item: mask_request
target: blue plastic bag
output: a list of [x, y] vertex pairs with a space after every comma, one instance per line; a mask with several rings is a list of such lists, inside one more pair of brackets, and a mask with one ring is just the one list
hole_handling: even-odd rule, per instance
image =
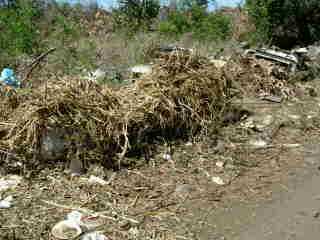
[[0, 81], [6, 85], [14, 87], [20, 87], [20, 81], [16, 78], [13, 70], [8, 68], [4, 68], [1, 73], [0, 80]]

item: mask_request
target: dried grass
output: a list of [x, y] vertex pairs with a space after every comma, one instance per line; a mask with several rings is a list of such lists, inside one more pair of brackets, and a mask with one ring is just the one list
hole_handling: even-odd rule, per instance
[[[114, 167], [118, 163], [116, 159], [122, 159], [130, 149], [141, 147], [151, 139], [160, 135], [166, 136], [169, 129], [182, 132], [194, 133], [199, 129], [213, 123], [217, 126], [221, 118], [221, 114], [227, 105], [228, 95], [226, 80], [224, 72], [217, 69], [205, 59], [195, 55], [179, 51], [168, 54], [163, 54], [157, 60], [152, 74], [139, 80], [134, 84], [115, 90], [82, 80], [76, 79], [70, 79], [48, 83], [30, 91], [23, 101], [18, 103], [8, 121], [14, 123], [13, 127], [8, 128], [8, 133], [2, 141], [14, 152], [23, 155], [27, 166], [33, 167], [46, 160], [41, 157], [42, 140], [51, 129], [61, 129], [65, 132], [66, 158], [72, 158], [77, 157], [87, 161], [99, 161], [110, 167]], [[16, 99], [20, 97], [19, 92]]]

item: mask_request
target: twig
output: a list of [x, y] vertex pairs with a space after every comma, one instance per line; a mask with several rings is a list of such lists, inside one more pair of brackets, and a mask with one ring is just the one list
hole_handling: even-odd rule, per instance
[[21, 82], [22, 83], [24, 83], [30, 76], [32, 72], [40, 63], [42, 59], [43, 59], [52, 52], [53, 52], [57, 49], [56, 48], [52, 48], [50, 49], [46, 52], [37, 57], [29, 66], [30, 68], [27, 73], [26, 75]]
[[86, 214], [99, 216], [100, 217], [108, 219], [114, 221], [116, 221], [116, 219], [112, 217], [104, 215], [104, 214], [97, 213], [89, 209], [85, 209], [85, 208], [69, 206], [56, 203], [49, 201], [44, 200], [40, 200], [40, 201], [49, 205], [51, 205], [60, 208], [72, 210], [82, 212]]
[[[49, 205], [51, 205], [60, 208], [72, 210], [82, 212], [86, 214], [96, 216], [110, 220], [115, 221], [117, 221], [117, 219], [109, 216], [106, 216], [104, 213], [106, 212], [95, 212], [89, 209], [78, 207], [69, 206], [55, 203], [50, 201], [42, 200], [40, 200], [40, 201]], [[123, 216], [119, 216], [121, 219], [129, 221], [133, 223], [137, 224], [139, 223], [137, 220], [133, 219]]]

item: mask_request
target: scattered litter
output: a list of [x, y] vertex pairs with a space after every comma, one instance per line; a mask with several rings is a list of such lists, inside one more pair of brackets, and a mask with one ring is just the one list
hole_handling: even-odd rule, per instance
[[0, 192], [3, 191], [7, 190], [8, 189], [14, 188], [22, 181], [22, 177], [16, 175], [12, 175], [10, 176], [5, 178], [1, 178], [0, 181]]
[[151, 74], [152, 72], [152, 66], [150, 65], [138, 65], [133, 67], [129, 70], [133, 73], [133, 77], [139, 77], [143, 75]]
[[0, 201], [0, 209], [6, 209], [11, 207], [12, 205], [13, 197], [11, 196], [9, 196]]
[[301, 147], [301, 144], [295, 143], [293, 144], [282, 144], [282, 147], [293, 148]]
[[184, 145], [187, 146], [192, 146], [194, 144], [192, 142], [188, 142]]
[[89, 81], [96, 82], [105, 78], [106, 76], [106, 72], [102, 70], [99, 68], [94, 71], [92, 72], [89, 72], [87, 78]]
[[266, 96], [262, 96], [261, 99], [264, 100], [277, 103], [281, 103], [283, 99], [281, 96], [269, 95], [264, 95]]
[[52, 234], [55, 238], [60, 239], [73, 239], [81, 235], [82, 231], [81, 226], [80, 228], [82, 215], [79, 211], [73, 211], [67, 215], [67, 219], [59, 222], [52, 228]]
[[83, 230], [87, 231], [91, 231], [104, 224], [104, 220], [101, 217], [97, 216], [86, 216], [81, 218], [81, 224], [80, 224], [83, 229]]
[[94, 184], [107, 185], [108, 183], [108, 182], [98, 177], [91, 175], [88, 180], [88, 181], [90, 184]]
[[291, 72], [295, 72], [299, 64], [299, 60], [297, 56], [293, 54], [287, 53], [283, 51], [277, 51], [270, 49], [262, 48], [260, 49], [255, 49], [257, 50], [250, 49], [245, 52], [245, 55], [252, 54], [257, 58], [261, 58], [282, 64], [284, 64], [288, 66], [289, 67]]
[[189, 53], [193, 53], [193, 49], [189, 48], [177, 47], [179, 46], [171, 45], [164, 45], [166, 46], [161, 46], [159, 47], [159, 51], [165, 53], [170, 53], [176, 51], [186, 52]]
[[258, 148], [262, 148], [267, 146], [268, 144], [267, 142], [261, 139], [257, 140], [250, 140], [249, 143], [251, 146]]
[[292, 114], [289, 114], [288, 117], [293, 120], [297, 120], [301, 119], [301, 116]]
[[213, 182], [219, 185], [225, 185], [225, 183], [221, 177], [213, 177], [211, 178]]
[[223, 168], [225, 164], [225, 162], [221, 161], [217, 161], [215, 165], [220, 168]]
[[226, 64], [227, 62], [222, 60], [216, 59], [210, 59], [210, 63], [213, 63], [216, 68], [223, 68]]
[[169, 154], [163, 154], [163, 159], [169, 161], [173, 160], [172, 159], [172, 156]]
[[79, 224], [80, 225], [82, 217], [83, 217], [83, 214], [78, 211], [74, 211], [70, 212], [67, 216], [67, 220], [70, 220], [75, 222]]
[[20, 87], [21, 83], [20, 82], [16, 77], [13, 70], [9, 68], [4, 68], [2, 72], [1, 71], [0, 81], [6, 85], [14, 87]]
[[108, 238], [104, 235], [102, 233], [96, 232], [89, 232], [91, 233], [87, 233], [83, 235], [80, 239], [81, 240], [107, 240], [110, 238]]
[[72, 220], [65, 220], [56, 224], [53, 228], [51, 232], [54, 237], [58, 239], [65, 240], [70, 239], [74, 239], [79, 236], [80, 236], [82, 232], [81, 228], [78, 223]]
[[264, 115], [260, 116], [253, 116], [248, 118], [245, 122], [241, 123], [241, 126], [255, 130], [261, 132], [263, 131], [274, 122], [274, 117], [271, 115]]

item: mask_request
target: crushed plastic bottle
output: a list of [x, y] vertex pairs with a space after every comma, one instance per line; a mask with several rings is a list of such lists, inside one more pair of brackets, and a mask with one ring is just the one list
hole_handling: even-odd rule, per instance
[[21, 83], [16, 77], [13, 70], [9, 68], [4, 68], [1, 73], [0, 77], [0, 81], [4, 84], [10, 86], [18, 88], [20, 87]]

